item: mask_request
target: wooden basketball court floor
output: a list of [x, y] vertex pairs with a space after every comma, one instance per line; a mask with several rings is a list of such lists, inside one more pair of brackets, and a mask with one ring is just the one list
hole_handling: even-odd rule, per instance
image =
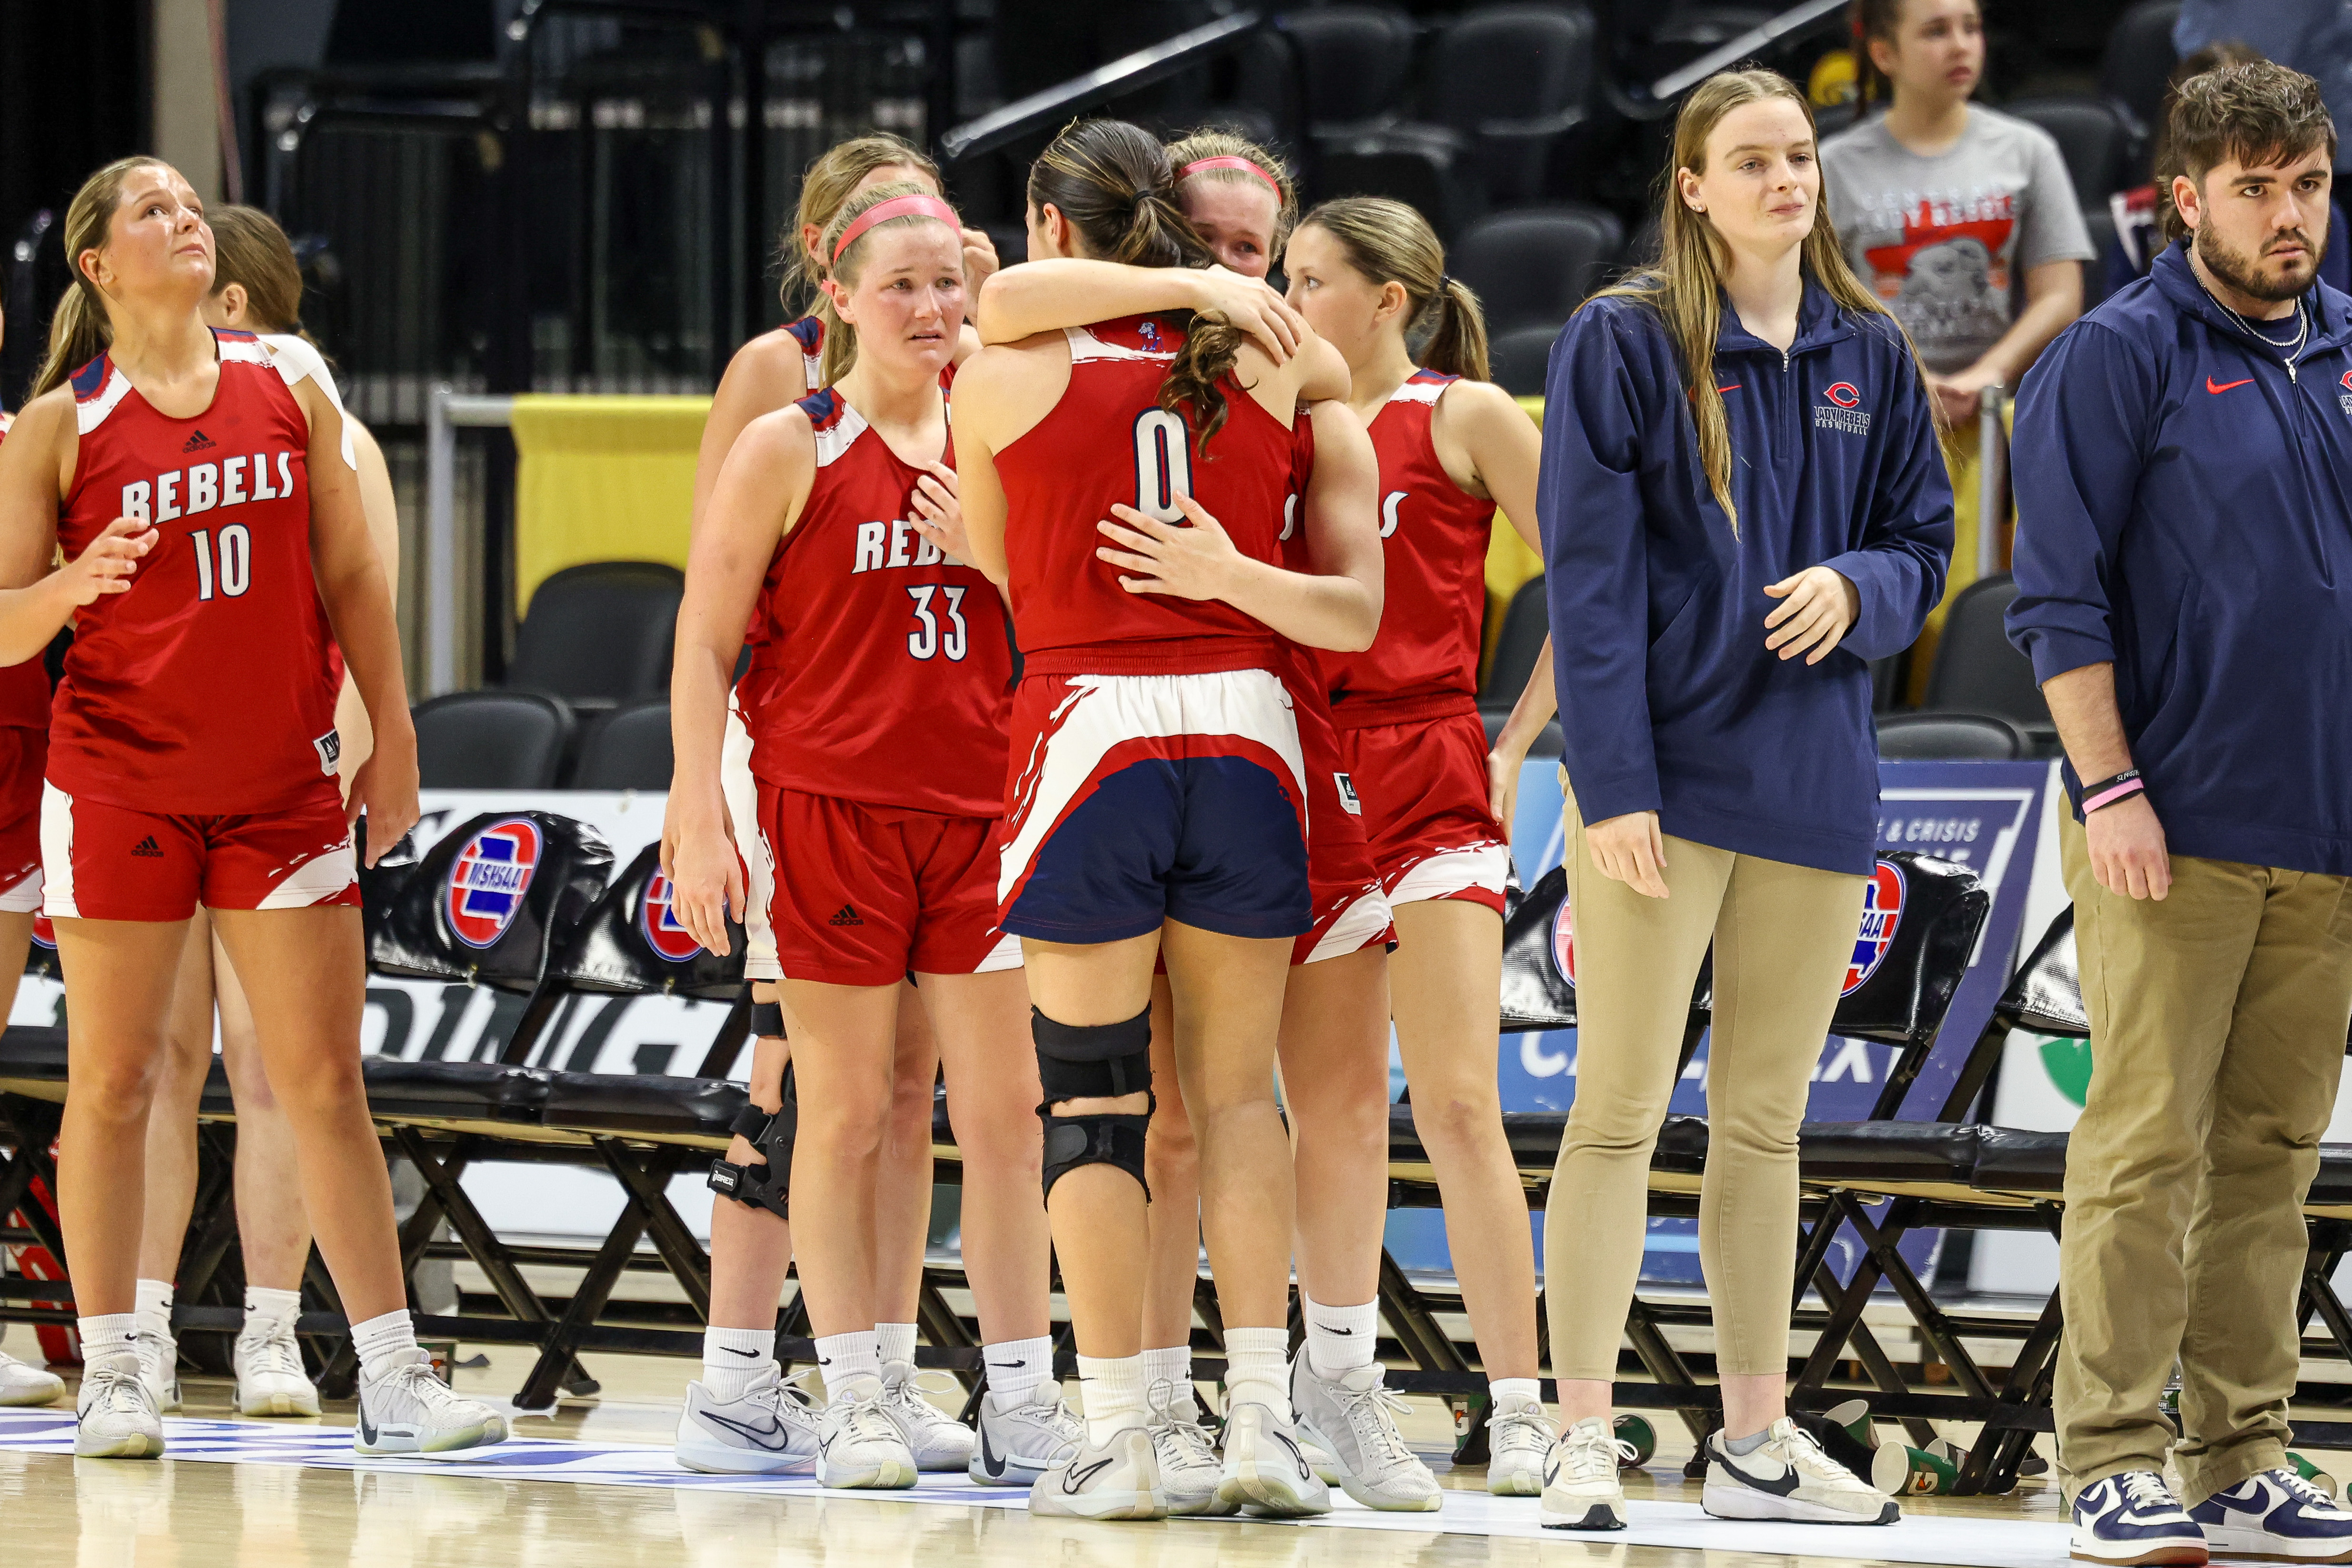
[[[2062, 1564], [2067, 1549], [2057, 1490], [2046, 1478], [2030, 1479], [2005, 1499], [1906, 1499], [1905, 1521], [1886, 1530], [1738, 1523], [1706, 1519], [1680, 1467], [1690, 1447], [1676, 1424], [1661, 1420], [1662, 1449], [1644, 1470], [1628, 1473], [1633, 1528], [1604, 1538], [1539, 1530], [1535, 1500], [1490, 1499], [1481, 1471], [1443, 1469], [1451, 1427], [1441, 1405], [1415, 1398], [1404, 1424], [1407, 1439], [1438, 1464], [1449, 1495], [1439, 1515], [1378, 1515], [1341, 1500], [1331, 1518], [1304, 1525], [1227, 1520], [1114, 1525], [1029, 1517], [1021, 1492], [973, 1488], [961, 1477], [928, 1477], [912, 1496], [819, 1491], [807, 1477], [703, 1478], [677, 1470], [667, 1450], [689, 1362], [593, 1354], [585, 1359], [606, 1390], [598, 1400], [515, 1421], [511, 1440], [472, 1464], [354, 1459], [348, 1447], [349, 1404], [313, 1422], [235, 1419], [226, 1380], [188, 1379], [183, 1415], [166, 1420], [172, 1457], [152, 1463], [72, 1458], [69, 1399], [48, 1410], [0, 1411], [0, 1565], [13, 1568], [466, 1568], [483, 1563], [540, 1568], [740, 1568], [773, 1563], [871, 1568], [977, 1563], [1002, 1568], [1445, 1568], [1469, 1564], [1613, 1568], [1729, 1568], [1793, 1563]], [[488, 1368], [458, 1372], [464, 1391], [496, 1400], [520, 1385], [529, 1352], [491, 1351]], [[2313, 1456], [2333, 1474], [2346, 1475], [2347, 1456]]]

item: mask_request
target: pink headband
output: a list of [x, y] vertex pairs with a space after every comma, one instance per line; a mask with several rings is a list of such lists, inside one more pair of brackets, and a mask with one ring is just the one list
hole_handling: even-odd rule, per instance
[[923, 216], [939, 220], [960, 232], [961, 226], [956, 211], [940, 197], [918, 194], [891, 198], [865, 210], [846, 228], [835, 247], [830, 262], [836, 265], [848, 247], [869, 229], [883, 222], [908, 216]]
[[1244, 157], [1227, 155], [1201, 159], [1184, 165], [1177, 175], [1180, 181], [1204, 171], [1226, 169], [1245, 173], [1265, 183], [1281, 202], [1284, 198], [1280, 184], [1269, 172]]

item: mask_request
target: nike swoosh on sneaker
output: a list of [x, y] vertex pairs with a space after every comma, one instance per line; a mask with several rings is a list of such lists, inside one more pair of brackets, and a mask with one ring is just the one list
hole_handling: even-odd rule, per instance
[[1750, 1488], [1778, 1497], [1785, 1498], [1793, 1494], [1800, 1485], [1800, 1479], [1793, 1468], [1786, 1469], [1780, 1477], [1771, 1479], [1760, 1478], [1745, 1471], [1736, 1462], [1738, 1457], [1717, 1450], [1713, 1457], [1732, 1478]]
[[987, 1423], [984, 1419], [980, 1423], [980, 1442], [983, 1470], [992, 1479], [1001, 1479], [1006, 1470], [1006, 1461], [996, 1454], [991, 1442]]
[[1272, 1431], [1265, 1434], [1287, 1447], [1291, 1453], [1302, 1477], [1309, 1474], [1309, 1468], [1297, 1444], [1286, 1434], [1278, 1431]]
[[790, 1430], [771, 1416], [769, 1427], [763, 1429], [706, 1411], [701, 1413], [702, 1418], [710, 1424], [736, 1433], [762, 1448], [772, 1451], [780, 1451], [789, 1446]]
[[1066, 1495], [1076, 1495], [1087, 1482], [1115, 1461], [1115, 1456], [1109, 1456], [1081, 1468], [1075, 1468], [1066, 1473], [1063, 1488]]

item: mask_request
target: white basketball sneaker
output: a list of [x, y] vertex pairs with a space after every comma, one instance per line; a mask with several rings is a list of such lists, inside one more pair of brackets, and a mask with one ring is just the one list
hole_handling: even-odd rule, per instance
[[247, 1416], [317, 1416], [320, 1410], [318, 1390], [306, 1373], [291, 1321], [248, 1312], [246, 1324], [233, 1345], [237, 1409]]
[[50, 1404], [65, 1393], [64, 1380], [45, 1368], [33, 1366], [0, 1352], [0, 1407], [35, 1406]]
[[1059, 1384], [1047, 1380], [1021, 1400], [1001, 1404], [994, 1392], [983, 1397], [978, 1423], [978, 1446], [967, 1467], [970, 1479], [982, 1486], [1032, 1486], [1062, 1453], [1084, 1443], [1083, 1422], [1066, 1406]]
[[1576, 1420], [1551, 1447], [1544, 1467], [1539, 1521], [1543, 1528], [1587, 1531], [1621, 1530], [1628, 1523], [1628, 1510], [1619, 1474], [1621, 1458], [1632, 1457], [1634, 1450], [1615, 1436], [1612, 1419], [1604, 1416]]
[[1514, 1397], [1507, 1403], [1498, 1401], [1491, 1414], [1487, 1430], [1489, 1451], [1487, 1490], [1496, 1496], [1535, 1496], [1544, 1490], [1546, 1463], [1557, 1436], [1539, 1400]]
[[887, 1394], [878, 1384], [858, 1379], [850, 1381], [857, 1392], [835, 1394], [825, 1405], [819, 1421], [816, 1479], [824, 1487], [859, 1489], [901, 1489], [914, 1486], [918, 1473], [917, 1461], [886, 1403]]
[[701, 1381], [690, 1382], [677, 1433], [675, 1453], [681, 1467], [703, 1474], [757, 1474], [807, 1468], [815, 1461], [819, 1441], [817, 1414], [794, 1389], [785, 1385], [772, 1362], [753, 1378], [740, 1398], [721, 1403]]
[[1350, 1369], [1335, 1380], [1317, 1373], [1304, 1350], [1292, 1362], [1291, 1395], [1297, 1415], [1297, 1434], [1303, 1447], [1318, 1444], [1334, 1460], [1339, 1484], [1348, 1496], [1367, 1508], [1387, 1511], [1433, 1511], [1441, 1507], [1440, 1489], [1429, 1468], [1405, 1446], [1394, 1419], [1406, 1406], [1382, 1385], [1383, 1370], [1377, 1363]]
[[460, 1396], [434, 1373], [429, 1354], [419, 1349], [403, 1352], [377, 1376], [361, 1375], [353, 1452], [364, 1455], [454, 1456], [502, 1441], [508, 1434], [505, 1418], [486, 1404]]
[[1227, 1413], [1223, 1473], [1218, 1497], [1222, 1503], [1277, 1516], [1289, 1517], [1327, 1513], [1330, 1509], [1329, 1491], [1306, 1458], [1292, 1424], [1283, 1420], [1265, 1405], [1248, 1401], [1232, 1405]]
[[76, 1457], [88, 1458], [153, 1458], [163, 1455], [164, 1444], [161, 1422], [152, 1391], [131, 1355], [118, 1354], [85, 1367], [77, 1398]]
[[1085, 1441], [1064, 1452], [1040, 1477], [1030, 1491], [1029, 1510], [1033, 1515], [1072, 1517], [1100, 1521], [1164, 1519], [1171, 1513], [1170, 1500], [1161, 1485], [1151, 1436], [1142, 1425], [1118, 1430], [1099, 1448]]
[[1150, 1436], [1160, 1483], [1171, 1517], [1220, 1516], [1234, 1513], [1238, 1506], [1218, 1500], [1223, 1468], [1212, 1436], [1199, 1421], [1200, 1408], [1192, 1384], [1155, 1381], [1147, 1392], [1147, 1431]]
[[919, 1471], [967, 1470], [973, 1456], [977, 1438], [972, 1429], [934, 1405], [922, 1392], [922, 1380], [927, 1377], [936, 1380], [934, 1386], [954, 1386], [954, 1378], [944, 1373], [919, 1373], [912, 1362], [894, 1361], [883, 1363], [881, 1408], [899, 1431]]
[[1810, 1434], [1784, 1416], [1771, 1423], [1763, 1444], [1745, 1456], [1733, 1456], [1720, 1430], [1709, 1436], [1705, 1446], [1707, 1464], [1701, 1501], [1705, 1511], [1718, 1518], [1863, 1525], [1891, 1524], [1901, 1518], [1900, 1505], [1827, 1456]]

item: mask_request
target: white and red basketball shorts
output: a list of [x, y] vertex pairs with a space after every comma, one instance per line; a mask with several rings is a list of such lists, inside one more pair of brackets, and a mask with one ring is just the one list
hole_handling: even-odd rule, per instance
[[40, 816], [47, 739], [47, 730], [26, 726], [0, 726], [0, 913], [38, 913], [41, 908], [43, 880], [40, 870]]
[[752, 742], [734, 694], [730, 690], [721, 759], [722, 790], [747, 881], [747, 908], [740, 912], [746, 937], [745, 978], [753, 982], [772, 982], [782, 979], [774, 933], [770, 922], [770, 907], [774, 889], [774, 858], [760, 828], [759, 789], [751, 769]]
[[1507, 838], [1491, 813], [1484, 727], [1475, 711], [1351, 728], [1342, 708], [1338, 730], [1340, 752], [1364, 808], [1364, 822], [1381, 886], [1391, 905], [1449, 899], [1475, 902], [1501, 911], [1510, 863]]
[[1393, 922], [1370, 851], [1360, 804], [1342, 760], [1339, 740], [1318, 694], [1302, 695], [1292, 689], [1306, 779], [1308, 872], [1314, 927], [1295, 941], [1291, 963], [1295, 966], [1343, 956], [1393, 941]]
[[760, 783], [758, 828], [769, 846], [776, 874], [768, 917], [782, 973], [792, 980], [862, 986], [898, 984], [908, 973], [967, 974], [1016, 969], [1023, 963], [1018, 940], [1001, 932], [994, 922], [999, 820], [883, 806], [779, 788]]
[[45, 912], [48, 917], [140, 921], [184, 921], [199, 904], [213, 910], [270, 910], [361, 904], [352, 836], [332, 782], [303, 805], [257, 815], [194, 815], [152, 813], [73, 796], [51, 784], [44, 786], [40, 834]]
[[1040, 674], [1024, 678], [1015, 697], [1011, 728], [1013, 766], [999, 891], [999, 923], [1007, 931], [1044, 941], [1093, 945], [1148, 934], [1171, 919], [1224, 935], [1257, 939], [1299, 937], [1315, 925], [1307, 856], [1307, 804], [1298, 732], [1288, 694], [1278, 678], [1263, 668], [1209, 673], [1136, 676]]

